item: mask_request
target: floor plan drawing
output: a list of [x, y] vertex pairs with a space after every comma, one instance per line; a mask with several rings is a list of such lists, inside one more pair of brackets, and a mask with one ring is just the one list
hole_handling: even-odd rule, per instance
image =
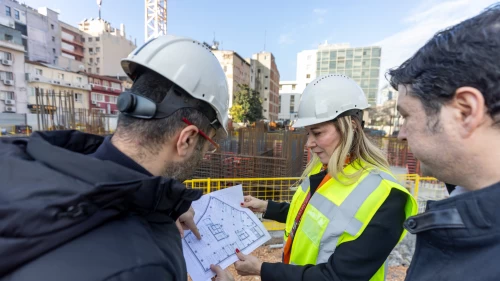
[[210, 269], [210, 264], [217, 264], [224, 268], [238, 260], [235, 254], [236, 248], [247, 254], [254, 250], [265, 242], [270, 239], [270, 235], [256, 216], [249, 210], [239, 206], [239, 202], [243, 201], [243, 194], [241, 185], [204, 195], [200, 200], [193, 202], [193, 207], [195, 210], [195, 221], [203, 239], [199, 240], [190, 232], [186, 232], [183, 241], [183, 248], [189, 274], [194, 281], [206, 280], [215, 275]]
[[[210, 271], [210, 264], [217, 264], [236, 254], [234, 249], [244, 250], [253, 243], [264, 237], [264, 233], [259, 229], [256, 222], [246, 213], [233, 207], [214, 197], [210, 197], [209, 202], [205, 211], [197, 225], [202, 236], [202, 240], [198, 241], [196, 237], [191, 233], [185, 236], [185, 240], [189, 249], [196, 257], [198, 261], [205, 271]], [[214, 249], [213, 251], [203, 253], [200, 249], [207, 247]]]

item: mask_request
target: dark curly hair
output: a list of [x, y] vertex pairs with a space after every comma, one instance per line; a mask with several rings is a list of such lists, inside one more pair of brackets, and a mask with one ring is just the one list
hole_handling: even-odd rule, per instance
[[440, 111], [442, 105], [450, 101], [458, 88], [465, 86], [473, 87], [480, 91], [483, 95], [488, 112], [498, 126], [500, 122], [500, 4], [494, 4], [476, 16], [438, 33], [421, 48], [409, 59], [397, 68], [389, 70], [390, 82], [395, 89], [400, 85], [407, 86], [410, 94], [420, 99], [428, 116], [436, 116]]

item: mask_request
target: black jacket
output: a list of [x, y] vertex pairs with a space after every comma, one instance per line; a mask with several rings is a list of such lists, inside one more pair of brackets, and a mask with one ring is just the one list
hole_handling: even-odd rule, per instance
[[61, 131], [42, 133], [36, 132], [28, 139], [4, 139], [0, 141], [0, 257], [0, 280], [18, 281], [45, 280], [57, 281], [62, 280], [84, 281], [101, 280], [188, 280], [179, 232], [175, 225], [175, 220], [190, 207], [190, 203], [201, 196], [201, 191], [186, 189], [182, 183], [168, 178], [148, 176], [110, 161], [104, 161], [87, 155], [95, 152], [105, 138], [73, 131]]
[[410, 232], [417, 235], [416, 249], [406, 278], [407, 281], [433, 280], [446, 281], [466, 280], [495, 281], [500, 280], [500, 268], [499, 264], [500, 250], [500, 210], [498, 206], [500, 201], [500, 182], [494, 185], [478, 191], [464, 193], [441, 201], [429, 201], [425, 212], [409, 219], [405, 222], [405, 227]]
[[[392, 189], [388, 197], [377, 211], [359, 239], [340, 244], [326, 263], [302, 266], [279, 263], [263, 263], [261, 270], [261, 281], [275, 281], [279, 280], [296, 281], [308, 280], [321, 281], [368, 281], [384, 263], [393, 249], [397, 244], [403, 231], [403, 225], [405, 218], [405, 208], [408, 198], [407, 194], [397, 189]], [[270, 219], [285, 223], [290, 205], [286, 203], [277, 203], [270, 201], [264, 218]], [[313, 194], [326, 174], [326, 171], [310, 176], [310, 189]]]

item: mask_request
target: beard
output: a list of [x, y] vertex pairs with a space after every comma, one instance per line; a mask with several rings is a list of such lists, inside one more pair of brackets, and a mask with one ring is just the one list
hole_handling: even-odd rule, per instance
[[183, 182], [191, 178], [194, 173], [203, 159], [205, 152], [204, 154], [202, 150], [202, 146], [197, 147], [192, 156], [187, 160], [183, 162], [172, 163], [166, 168], [162, 174], [163, 177], [172, 178], [181, 182]]

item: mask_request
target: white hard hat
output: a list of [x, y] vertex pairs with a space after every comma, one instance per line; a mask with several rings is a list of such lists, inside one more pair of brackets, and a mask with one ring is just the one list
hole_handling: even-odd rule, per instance
[[357, 109], [362, 110], [369, 107], [367, 99], [363, 91], [355, 81], [344, 75], [333, 74], [319, 77], [308, 84], [301, 97], [298, 112], [298, 117], [296, 121], [293, 125], [295, 128], [308, 126], [332, 120], [349, 110]]
[[218, 121], [227, 135], [227, 130], [229, 103], [229, 97], [228, 86], [225, 74], [218, 60], [209, 48], [194, 40], [187, 38], [170, 35], [165, 35], [152, 39], [136, 49], [125, 59], [121, 61], [122, 67], [127, 75], [133, 80], [136, 75], [137, 66], [141, 66], [156, 72], [168, 79], [181, 88], [194, 98], [201, 100], [209, 104], [215, 111]]

